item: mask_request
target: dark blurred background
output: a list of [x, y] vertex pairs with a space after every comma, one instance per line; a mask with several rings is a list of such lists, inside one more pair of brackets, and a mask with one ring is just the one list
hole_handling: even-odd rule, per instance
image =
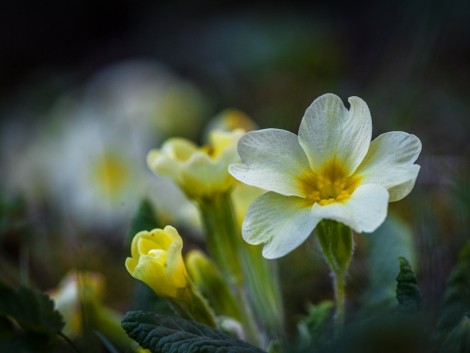
[[465, 94], [468, 90], [470, 25], [468, 20], [470, 5], [465, 1], [409, 1], [315, 2], [309, 5], [295, 4], [275, 5], [270, 2], [194, 2], [176, 3], [145, 1], [84, 1], [2, 2], [0, 10], [0, 88], [2, 109], [16, 103], [28, 106], [38, 101], [24, 103], [24, 96], [39, 85], [43, 88], [38, 93], [52, 98], [37, 99], [45, 107], [57, 93], [87, 79], [99, 70], [116, 61], [134, 58], [154, 59], [195, 83], [209, 96], [214, 105], [213, 110], [228, 106], [235, 106], [250, 113], [257, 120], [274, 120], [274, 124], [295, 129], [306, 105], [315, 97], [327, 91], [337, 93], [345, 99], [351, 95], [361, 96], [369, 103], [379, 130], [386, 129], [392, 114], [408, 124], [412, 130], [424, 124], [428, 132], [425, 142], [428, 150], [445, 153], [467, 150], [466, 138], [468, 106], [465, 101]]
[[[10, 160], [41, 160], [33, 153], [25, 157], [30, 132], [38, 133], [50, 126], [57, 113], [57, 104], [64, 97], [73, 97], [73, 107], [80, 105], [82, 96], [101, 94], [100, 86], [94, 90], [87, 88], [97, 75], [116, 64], [136, 61], [156, 64], [198, 91], [197, 102], [176, 98], [175, 104], [189, 115], [197, 106], [204, 122], [226, 107], [235, 107], [249, 114], [260, 127], [278, 127], [296, 132], [304, 111], [313, 99], [326, 92], [336, 93], [345, 100], [353, 94], [363, 98], [371, 109], [375, 136], [385, 131], [401, 130], [416, 134], [423, 143], [423, 151], [418, 162], [422, 167], [416, 188], [407, 200], [391, 206], [391, 211], [406, 221], [413, 232], [419, 260], [418, 271], [426, 289], [429, 307], [440, 301], [445, 280], [462, 244], [468, 240], [470, 129], [470, 1], [330, 1], [276, 5], [272, 2], [255, 3], [240, 1], [215, 2], [95, 1], [3, 1], [0, 5], [0, 115], [3, 132], [1, 178], [11, 178], [12, 170], [20, 167]], [[114, 246], [101, 247], [95, 231], [83, 231], [86, 240], [97, 244], [75, 246], [72, 251], [78, 258], [89, 251], [105, 256], [120, 252], [114, 261], [105, 265], [97, 258], [88, 260], [89, 267], [111, 276], [120, 265], [119, 276], [131, 283], [122, 263], [128, 251], [122, 249], [122, 239], [126, 231], [115, 226], [110, 228], [99, 227], [100, 233], [122, 232]], [[307, 283], [304, 263], [292, 267], [306, 283], [298, 293], [286, 293], [294, 310], [301, 310], [308, 296], [313, 302], [325, 297], [325, 291], [330, 291], [326, 268], [317, 269], [318, 279]], [[42, 264], [36, 282], [42, 288], [52, 287], [77, 258], [57, 254], [33, 260]], [[10, 190], [9, 183], [4, 183], [4, 194], [20, 193], [28, 204], [40, 204], [35, 220], [54, 211], [47, 196], [30, 199], [24, 189]], [[4, 268], [12, 269], [17, 262], [21, 242], [9, 232], [4, 238]], [[354, 295], [366, 281], [360, 273], [364, 265], [359, 262], [352, 270], [350, 292]], [[46, 221], [37, 239], [61, 238], [63, 234]], [[202, 124], [195, 120], [193, 132], [176, 130], [197, 140], [201, 139]], [[116, 295], [122, 304], [128, 291]], [[24, 171], [34, 177], [37, 173], [21, 165]], [[68, 109], [61, 106], [60, 115], [67, 116]], [[285, 279], [298, 280], [287, 271]], [[136, 209], [127, 208], [128, 218]], [[59, 209], [69, 204], [61, 200]], [[62, 266], [52, 266], [57, 259]], [[154, 148], [162, 141], [155, 139]]]

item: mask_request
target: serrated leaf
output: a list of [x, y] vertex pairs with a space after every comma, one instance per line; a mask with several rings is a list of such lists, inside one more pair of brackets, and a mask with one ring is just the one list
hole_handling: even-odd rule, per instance
[[417, 280], [409, 262], [403, 257], [399, 257], [400, 266], [400, 270], [399, 274], [396, 279], [397, 281], [396, 296], [399, 303], [399, 311], [412, 314], [416, 313], [420, 311], [421, 307], [422, 298], [420, 290], [417, 284]]
[[21, 287], [18, 289], [11, 288], [0, 281], [0, 316], [7, 316], [13, 319], [26, 331], [43, 334], [50, 336], [54, 336], [61, 331], [64, 325], [61, 314], [54, 308], [53, 301], [45, 294], [31, 288]]
[[181, 352], [190, 353], [263, 353], [264, 351], [243, 341], [201, 324], [177, 317], [170, 317], [147, 312], [129, 312], [125, 316], [122, 322], [122, 326], [130, 337], [136, 341], [144, 348], [148, 349], [153, 353], [177, 353]]
[[144, 198], [140, 203], [138, 209], [136, 213], [132, 219], [131, 224], [129, 231], [127, 243], [130, 245], [135, 234], [143, 230], [151, 230], [155, 228], [162, 228], [158, 220], [157, 221], [156, 213], [155, 209], [153, 205], [149, 200]]

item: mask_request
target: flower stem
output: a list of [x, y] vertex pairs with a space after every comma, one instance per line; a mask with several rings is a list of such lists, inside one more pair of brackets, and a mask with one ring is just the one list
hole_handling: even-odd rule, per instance
[[322, 220], [317, 226], [315, 230], [327, 263], [330, 268], [333, 279], [336, 311], [335, 314], [335, 331], [337, 335], [341, 332], [344, 325], [345, 317], [345, 302], [346, 298], [345, 287], [345, 279], [354, 250], [354, 246], [352, 236], [352, 232], [350, 228], [338, 222], [329, 220]]
[[334, 282], [335, 300], [335, 304], [336, 308], [334, 320], [335, 320], [335, 331], [337, 335], [341, 332], [344, 325], [345, 317], [345, 278], [344, 274], [334, 274]]
[[[274, 338], [282, 333], [282, 320], [283, 316], [282, 301], [274, 263], [269, 263], [261, 256], [261, 246], [254, 246], [247, 243], [242, 239], [239, 227], [235, 220], [230, 191], [199, 202], [203, 220], [206, 230], [209, 251], [222, 272], [230, 278], [237, 298], [243, 307], [244, 317], [243, 322], [248, 333], [262, 338], [267, 333]], [[266, 332], [257, 327], [253, 314], [255, 314], [258, 322]]]
[[213, 198], [201, 200], [198, 202], [201, 212], [203, 223], [205, 227], [208, 250], [223, 273], [228, 276], [232, 285], [239, 286], [243, 281], [243, 274], [239, 256], [240, 240], [236, 231], [233, 227], [234, 223], [234, 218], [229, 193], [215, 194]]
[[244, 276], [241, 263], [243, 257], [241, 256], [242, 240], [241, 236], [237, 230], [233, 212], [230, 193], [229, 192], [214, 195], [211, 199], [198, 200], [203, 222], [206, 230], [206, 238], [208, 249], [214, 260], [221, 270], [229, 279], [229, 283], [232, 287], [235, 295], [242, 308], [242, 323], [250, 341], [255, 344], [259, 344], [258, 331], [244, 287]]

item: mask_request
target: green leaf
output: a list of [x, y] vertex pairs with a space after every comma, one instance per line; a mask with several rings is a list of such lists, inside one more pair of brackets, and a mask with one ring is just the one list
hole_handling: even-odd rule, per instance
[[362, 237], [362, 241], [365, 243], [366, 257], [368, 272], [368, 284], [364, 293], [361, 298], [362, 307], [364, 312], [373, 314], [382, 309], [386, 310], [394, 308], [396, 304], [396, 275], [397, 267], [396, 259], [401, 256], [406, 258], [413, 267], [416, 263], [415, 258], [415, 252], [413, 244], [413, 235], [408, 225], [396, 217], [390, 215], [383, 224], [372, 234], [366, 237]]
[[61, 331], [64, 325], [61, 314], [54, 308], [53, 301], [45, 294], [31, 288], [21, 287], [17, 290], [9, 287], [0, 281], [0, 316], [7, 316], [13, 319], [26, 331], [43, 334], [50, 336], [54, 336]]
[[[8, 233], [19, 233], [23, 232], [28, 229], [29, 225], [27, 221], [26, 208], [26, 203], [23, 197], [18, 195], [13, 198], [6, 199], [0, 189], [0, 240]], [[29, 232], [25, 232], [24, 236], [29, 236]]]
[[399, 311], [412, 314], [419, 312], [421, 309], [422, 296], [419, 288], [417, 282], [415, 275], [408, 261], [403, 257], [399, 257], [400, 266], [400, 270], [399, 274], [396, 279], [397, 281], [396, 296], [399, 303]]
[[153, 205], [149, 200], [144, 198], [140, 203], [138, 209], [131, 222], [131, 225], [129, 231], [127, 243], [130, 245], [134, 236], [139, 232], [145, 230], [151, 230], [155, 228], [162, 228], [157, 218], [155, 209]]
[[125, 316], [122, 322], [122, 326], [130, 337], [136, 341], [144, 348], [148, 349], [153, 353], [177, 353], [181, 352], [190, 353], [264, 353], [261, 349], [255, 347], [250, 344], [198, 323], [177, 317], [171, 317], [145, 312], [129, 312]]
[[48, 336], [41, 334], [30, 332], [23, 332], [21, 333], [16, 333], [5, 339], [5, 338], [0, 339], [0, 352], [29, 353], [48, 353], [55, 352], [54, 348], [56, 347], [57, 342], [51, 342], [51, 340]]
[[462, 317], [463, 313], [470, 311], [470, 242], [461, 250], [458, 263], [453, 269], [449, 277], [444, 297], [444, 306], [437, 326], [438, 330], [441, 333], [445, 334], [458, 324]]
[[329, 329], [328, 324], [332, 317], [334, 309], [334, 303], [329, 300], [325, 300], [316, 305], [310, 304], [307, 309], [309, 314], [297, 324], [299, 335], [299, 347], [318, 347], [325, 343], [329, 338], [329, 334], [331, 334], [331, 326]]
[[470, 351], [470, 322], [469, 313], [466, 314], [468, 315], [464, 315], [459, 324], [454, 327], [447, 336], [441, 347], [439, 352], [446, 353], [465, 353]]

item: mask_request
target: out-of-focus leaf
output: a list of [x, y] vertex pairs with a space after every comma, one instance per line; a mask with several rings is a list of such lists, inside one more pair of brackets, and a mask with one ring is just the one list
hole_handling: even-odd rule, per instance
[[331, 328], [327, 327], [332, 315], [334, 308], [333, 302], [329, 300], [325, 300], [316, 305], [309, 305], [308, 309], [308, 315], [300, 321], [297, 325], [299, 336], [299, 345], [302, 347], [314, 347], [319, 346], [327, 340], [329, 334], [331, 334]]
[[470, 243], [468, 243], [462, 250], [459, 257], [459, 261], [452, 271], [449, 277], [447, 287], [444, 296], [444, 306], [438, 322], [437, 329], [440, 335], [445, 335], [457, 325], [461, 319], [463, 314], [470, 311]]
[[0, 342], [7, 339], [12, 335], [14, 331], [14, 327], [12, 322], [6, 317], [4, 316], [0, 316]]
[[162, 228], [158, 220], [157, 221], [156, 213], [155, 209], [152, 203], [147, 199], [143, 199], [140, 203], [138, 209], [131, 222], [128, 237], [127, 244], [130, 245], [134, 236], [139, 232], [143, 230], [151, 230], [155, 228]]
[[25, 201], [22, 197], [18, 196], [14, 198], [10, 199], [4, 199], [2, 194], [0, 191], [0, 239], [9, 232], [19, 232], [28, 228], [28, 224], [26, 221], [26, 205]]
[[23, 332], [12, 335], [6, 339], [0, 339], [0, 352], [10, 353], [50, 353], [54, 351], [54, 346], [49, 337], [45, 335], [32, 332]]
[[319, 350], [305, 350], [300, 353], [311, 353], [315, 352], [328, 353], [426, 353], [433, 352], [428, 343], [429, 333], [429, 329], [423, 317], [419, 315], [411, 315], [405, 314], [395, 311], [388, 311], [388, 313], [369, 319], [347, 325], [342, 334], [337, 339], [333, 340]]
[[109, 353], [119, 353], [118, 351], [108, 339], [108, 338], [99, 332], [97, 331], [94, 332], [103, 345], [107, 349]]
[[395, 292], [396, 286], [396, 259], [401, 256], [409, 260], [413, 267], [415, 264], [415, 250], [413, 244], [412, 232], [406, 224], [398, 218], [391, 215], [372, 235], [364, 238], [366, 252], [367, 266], [370, 272], [368, 286], [361, 299], [362, 305], [365, 311], [375, 311], [378, 309], [389, 309], [395, 306], [396, 302]]
[[153, 353], [177, 353], [181, 352], [192, 353], [264, 353], [261, 349], [255, 347], [246, 342], [230, 336], [201, 324], [177, 317], [169, 317], [146, 312], [129, 312], [125, 316], [122, 322], [123, 327], [131, 338], [138, 342], [142, 347], [148, 349]]
[[396, 296], [399, 303], [399, 311], [412, 314], [419, 312], [421, 309], [422, 296], [419, 288], [417, 282], [415, 275], [408, 261], [403, 257], [399, 257], [400, 267], [400, 271], [396, 279], [397, 281]]
[[45, 294], [29, 288], [21, 287], [16, 290], [0, 282], [0, 316], [7, 316], [13, 319], [26, 331], [42, 334], [52, 337], [61, 331], [64, 325], [62, 317], [58, 311], [54, 309], [53, 301]]
[[470, 324], [469, 313], [467, 313], [455, 327], [450, 331], [445, 340], [441, 346], [440, 353], [465, 353], [470, 352]]

